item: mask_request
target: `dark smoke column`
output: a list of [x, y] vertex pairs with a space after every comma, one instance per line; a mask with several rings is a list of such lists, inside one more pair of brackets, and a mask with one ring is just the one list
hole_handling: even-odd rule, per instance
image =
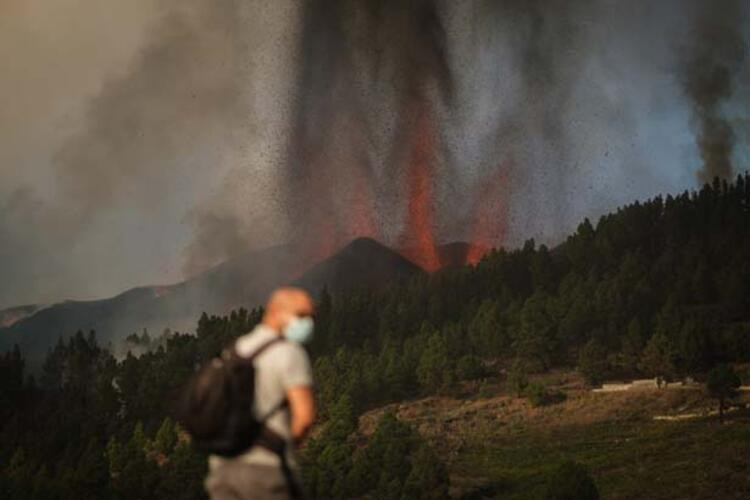
[[[387, 17], [391, 19], [390, 30], [395, 26], [397, 31], [388, 36], [396, 42], [398, 66], [402, 68], [399, 85], [398, 118], [400, 131], [393, 145], [397, 154], [396, 166], [403, 173], [407, 191], [401, 195], [407, 198], [406, 212], [402, 231], [397, 243], [406, 256], [428, 271], [434, 271], [440, 267], [436, 244], [438, 229], [436, 218], [438, 213], [436, 200], [439, 174], [449, 177], [452, 173], [449, 164], [438, 173], [438, 163], [444, 157], [440, 130], [435, 111], [436, 102], [441, 99], [451, 105], [452, 83], [446, 58], [445, 33], [434, 2], [430, 0], [420, 0], [408, 2], [392, 2], [388, 5], [391, 10]], [[442, 178], [443, 182], [451, 180]]]
[[703, 163], [702, 168], [698, 173], [698, 180], [702, 183], [711, 181], [714, 177], [727, 178], [733, 175], [731, 159], [734, 142], [734, 135], [731, 124], [722, 114], [720, 104], [731, 96], [733, 80], [745, 56], [745, 50], [742, 35], [742, 0], [713, 0], [700, 2], [694, 15], [693, 28], [690, 33], [690, 40], [681, 75], [684, 92], [691, 101], [696, 122], [697, 143]]
[[358, 236], [378, 237], [372, 181], [372, 163], [369, 153], [369, 137], [368, 124], [353, 68], [354, 51], [347, 32], [349, 2], [334, 0], [304, 1], [302, 20], [302, 31], [297, 58], [297, 88], [291, 135], [287, 152], [285, 202], [294, 235], [294, 243], [299, 251], [300, 268], [329, 255], [339, 246]]

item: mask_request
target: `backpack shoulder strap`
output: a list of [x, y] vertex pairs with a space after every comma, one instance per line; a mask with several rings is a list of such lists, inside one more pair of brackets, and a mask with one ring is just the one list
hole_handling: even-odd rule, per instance
[[[261, 354], [266, 350], [273, 345], [285, 341], [282, 337], [277, 335], [274, 339], [269, 340], [264, 343], [254, 351], [250, 356], [246, 357], [242, 356], [237, 356], [249, 361], [253, 361]], [[234, 350], [236, 354], [236, 347]]]
[[[267, 349], [271, 347], [275, 344], [279, 343], [285, 340], [280, 336], [276, 336], [276, 337], [264, 343], [259, 347], [255, 350], [251, 356], [245, 359], [249, 362], [251, 362], [257, 357], [261, 354]], [[277, 412], [286, 407], [289, 404], [285, 396], [280, 402], [276, 405], [265, 415], [259, 419], [261, 422], [265, 422], [269, 418]]]

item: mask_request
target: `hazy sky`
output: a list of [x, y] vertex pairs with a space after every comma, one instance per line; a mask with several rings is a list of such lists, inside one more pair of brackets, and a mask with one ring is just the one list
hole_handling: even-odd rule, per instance
[[[174, 282], [243, 249], [285, 242], [296, 226], [287, 217], [291, 200], [283, 174], [293, 113], [299, 97], [298, 51], [303, 15], [295, 0], [254, 1], [166, 0], [0, 0], [0, 306], [108, 296], [137, 285]], [[711, 2], [583, 0], [579, 2], [503, 1], [440, 2], [447, 62], [454, 79], [454, 107], [438, 107], [442, 138], [451, 161], [450, 182], [437, 182], [441, 240], [464, 239], [465, 199], [500, 166], [512, 164], [508, 197], [508, 225], [503, 244], [516, 245], [530, 237], [553, 244], [586, 216], [594, 218], [634, 199], [693, 188], [701, 161], [695, 143], [696, 119], [680, 82], [680, 64], [697, 42], [693, 34], [697, 8]], [[747, 168], [747, 102], [750, 71], [745, 61], [733, 77], [733, 92], [720, 107], [735, 126], [734, 164]], [[362, 109], [373, 121], [390, 100], [369, 100]], [[387, 187], [386, 167], [374, 161], [375, 179]], [[382, 233], [388, 239], [399, 221], [387, 219]], [[368, 75], [360, 70], [352, 72], [355, 85]], [[747, 23], [742, 23], [742, 36], [747, 39]]]

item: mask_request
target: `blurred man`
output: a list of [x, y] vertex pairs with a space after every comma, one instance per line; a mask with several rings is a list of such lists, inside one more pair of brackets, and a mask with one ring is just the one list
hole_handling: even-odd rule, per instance
[[312, 372], [308, 355], [302, 346], [311, 339], [313, 331], [313, 302], [305, 291], [295, 288], [282, 288], [275, 291], [269, 299], [261, 323], [249, 333], [239, 338], [235, 346], [239, 355], [249, 357], [260, 347], [280, 335], [285, 341], [272, 344], [255, 358], [255, 416], [266, 421], [265, 431], [260, 441], [241, 456], [229, 459], [213, 455], [209, 457], [209, 474], [205, 483], [212, 500], [289, 499], [302, 497], [299, 469], [295, 456], [295, 448], [308, 432], [315, 418]]

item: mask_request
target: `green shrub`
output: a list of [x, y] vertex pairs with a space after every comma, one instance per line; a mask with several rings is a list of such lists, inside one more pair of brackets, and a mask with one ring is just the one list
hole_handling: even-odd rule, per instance
[[528, 377], [526, 368], [524, 364], [520, 359], [516, 359], [510, 369], [508, 373], [507, 383], [509, 392], [513, 393], [518, 397], [522, 396], [528, 385]]
[[566, 394], [560, 391], [549, 391], [545, 384], [538, 382], [533, 382], [526, 387], [525, 394], [526, 396], [534, 407], [544, 406], [559, 403], [563, 401], [567, 398]]
[[726, 364], [719, 364], [709, 372], [706, 385], [710, 396], [719, 401], [719, 418], [723, 419], [725, 409], [727, 405], [727, 401], [734, 399], [738, 396], [738, 389], [741, 385], [741, 380], [732, 367]]
[[469, 355], [465, 355], [458, 360], [456, 367], [456, 374], [460, 380], [476, 380], [484, 375], [484, 370], [480, 360], [477, 356]]
[[592, 339], [580, 349], [578, 356], [578, 363], [577, 368], [590, 386], [598, 386], [604, 379], [608, 370], [608, 366], [607, 353], [603, 346], [596, 339]]
[[584, 466], [575, 462], [569, 461], [560, 465], [550, 477], [547, 483], [545, 498], [548, 500], [599, 500], [599, 493], [595, 483]]

